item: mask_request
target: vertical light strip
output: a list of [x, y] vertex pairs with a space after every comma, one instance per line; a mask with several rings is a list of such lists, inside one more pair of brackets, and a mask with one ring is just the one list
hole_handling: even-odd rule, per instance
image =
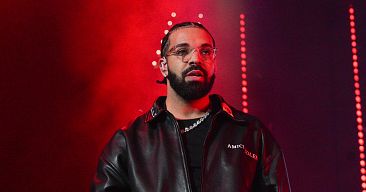
[[357, 45], [356, 30], [355, 25], [356, 27], [355, 20], [355, 11], [352, 5], [348, 10], [349, 12], [350, 26], [350, 35], [352, 51], [353, 68], [354, 78], [354, 86], [356, 114], [356, 119], [358, 134], [358, 143], [360, 155], [360, 164], [361, 184], [362, 192], [366, 192], [366, 172], [365, 165], [366, 167], [365, 156], [364, 136], [363, 127], [363, 121], [361, 109], [361, 98], [360, 89], [358, 63], [358, 59], [357, 52], [358, 54]]
[[242, 81], [241, 85], [242, 89], [242, 107], [243, 107], [242, 111], [246, 113], [248, 113], [248, 97], [247, 92], [248, 94], [247, 83], [247, 62], [246, 57], [247, 59], [246, 52], [246, 45], [245, 36], [246, 38], [245, 31], [245, 16], [242, 12], [240, 15], [240, 45], [241, 69], [241, 73]]

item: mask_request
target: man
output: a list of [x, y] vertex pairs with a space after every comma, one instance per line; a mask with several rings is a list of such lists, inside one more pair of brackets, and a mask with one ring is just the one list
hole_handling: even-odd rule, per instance
[[92, 191], [175, 192], [192, 192], [285, 192], [290, 191], [285, 164], [282, 153], [278, 145], [269, 132], [256, 118], [232, 108], [219, 95], [208, 95], [214, 82], [216, 65], [215, 61], [216, 51], [214, 39], [207, 29], [198, 23], [186, 22], [173, 26], [163, 39], [161, 51], [160, 70], [165, 79], [159, 82], [167, 84], [167, 97], [159, 97], [149, 111], [135, 120], [126, 127], [117, 131], [105, 148], [100, 157], [97, 171], [92, 186]]

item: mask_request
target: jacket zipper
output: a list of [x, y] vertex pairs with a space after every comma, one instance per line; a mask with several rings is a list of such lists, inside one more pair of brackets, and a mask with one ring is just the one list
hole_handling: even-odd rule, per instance
[[205, 144], [206, 146], [206, 141], [211, 132], [213, 123], [216, 118], [216, 116], [217, 116], [219, 112], [215, 114], [212, 118], [209, 126], [210, 126], [207, 134], [204, 141], [203, 147], [203, 151], [201, 163], [201, 192], [205, 192], [203, 191], [204, 187], [203, 182], [203, 178], [205, 170], [205, 162], [204, 164], [206, 157], [205, 159], [206, 155], [206, 152], [205, 148], [206, 150]]
[[179, 126], [177, 122], [173, 116], [169, 112], [169, 115], [172, 119], [174, 122], [174, 124], [175, 130], [178, 136], [178, 142], [179, 140], [181, 154], [183, 157], [183, 166], [186, 179], [188, 182], [188, 191], [191, 192], [192, 192], [191, 185], [190, 176], [189, 178], [187, 166], [187, 161], [184, 148], [183, 147], [184, 144], [183, 144], [180, 131], [179, 130]]

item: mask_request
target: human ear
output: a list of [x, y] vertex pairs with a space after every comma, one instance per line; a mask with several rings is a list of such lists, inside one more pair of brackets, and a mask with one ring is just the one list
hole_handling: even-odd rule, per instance
[[165, 57], [164, 57], [162, 57], [161, 59], [160, 57], [159, 64], [160, 71], [165, 78], [168, 74], [167, 63], [167, 61]]

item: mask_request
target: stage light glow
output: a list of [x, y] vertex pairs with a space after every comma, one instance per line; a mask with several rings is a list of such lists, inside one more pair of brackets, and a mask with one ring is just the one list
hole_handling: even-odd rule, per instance
[[240, 37], [240, 51], [241, 65], [241, 69], [242, 75], [241, 73], [242, 81], [242, 111], [246, 113], [248, 113], [248, 97], [247, 92], [248, 94], [248, 87], [247, 89], [248, 84], [247, 79], [247, 60], [246, 62], [247, 57], [246, 53], [246, 49], [245, 44], [246, 46], [245, 37], [246, 39], [245, 30], [245, 23], [244, 18], [245, 20], [245, 16], [242, 12], [239, 16], [239, 21], [240, 27], [239, 25]]
[[356, 104], [356, 109], [361, 110], [361, 104], [359, 103]]
[[359, 76], [358, 75], [354, 75], [354, 79], [355, 81], [359, 81]]
[[362, 119], [363, 118], [358, 117], [357, 120], [357, 122], [361, 124], [363, 122]]
[[359, 102], [357, 103], [361, 102], [361, 100], [360, 96], [356, 96], [355, 98], [356, 102]]
[[357, 53], [357, 49], [356, 48], [352, 48], [352, 53], [355, 54]]
[[358, 116], [362, 116], [362, 112], [359, 110], [357, 110], [356, 115]]
[[355, 91], [355, 95], [358, 96], [360, 96], [360, 92], [357, 88]]
[[[364, 138], [363, 121], [361, 106], [361, 100], [360, 85], [359, 80], [360, 78], [358, 74], [359, 70], [358, 69], [358, 59], [357, 52], [358, 54], [356, 39], [357, 41], [356, 34], [356, 30], [355, 28], [356, 24], [355, 20], [356, 20], [354, 13], [355, 11], [353, 7], [351, 6], [348, 10], [349, 14], [350, 24], [350, 33], [352, 58], [353, 62], [352, 63], [353, 67], [354, 83], [355, 105], [356, 111], [356, 119], [357, 127], [358, 133], [357, 131], [358, 142], [360, 154], [360, 169], [361, 187], [364, 189], [366, 188], [366, 172], [365, 168], [364, 168], [366, 164], [364, 159], [365, 159], [364, 149], [365, 142]], [[361, 191], [366, 191], [366, 190], [363, 190]]]
[[349, 12], [352, 16], [354, 13], [354, 8], [352, 7], [349, 8]]
[[354, 87], [357, 88], [359, 88], [359, 83], [357, 81], [355, 84], [354, 82]]

